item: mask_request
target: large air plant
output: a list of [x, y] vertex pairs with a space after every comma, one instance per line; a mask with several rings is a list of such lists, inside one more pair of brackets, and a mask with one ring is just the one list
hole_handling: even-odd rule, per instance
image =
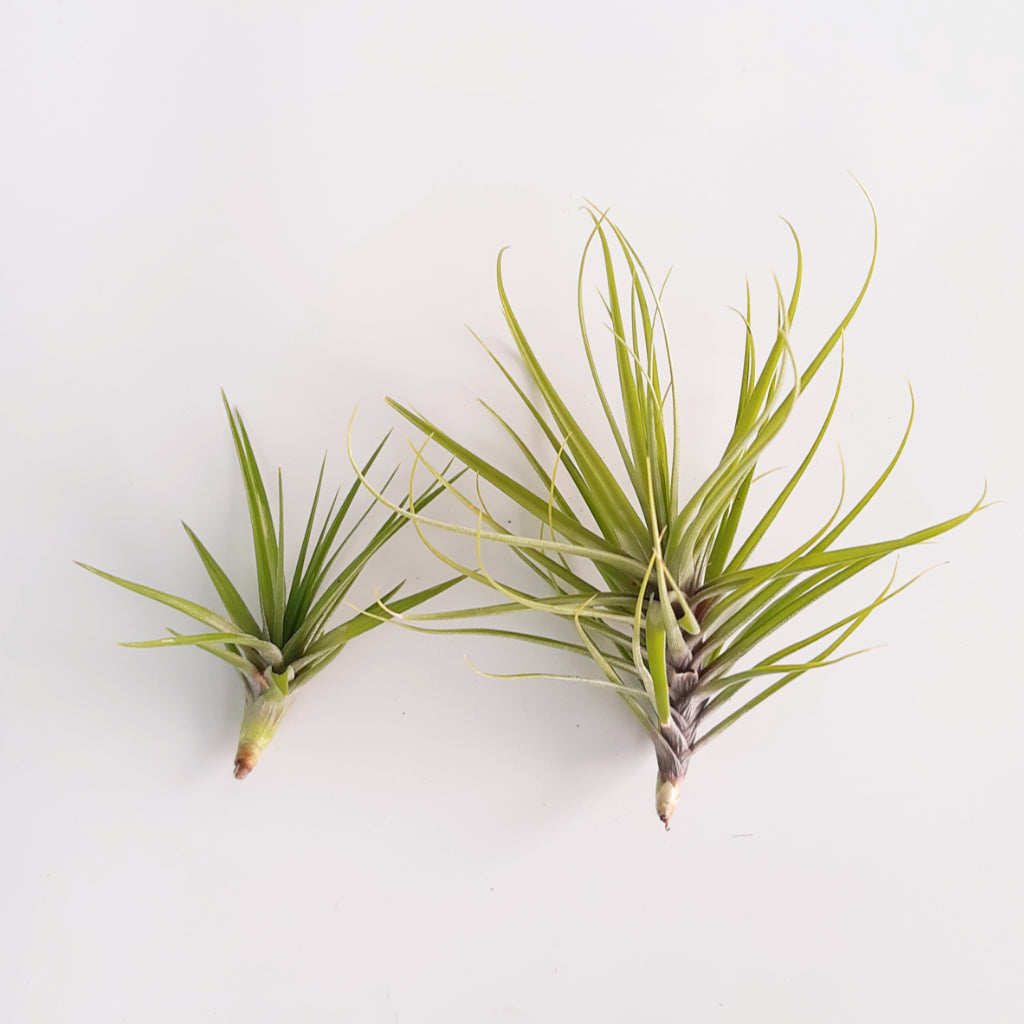
[[[734, 427], [718, 465], [690, 496], [679, 492], [685, 405], [664, 326], [660, 295], [624, 234], [595, 209], [588, 210], [594, 226], [582, 255], [577, 292], [583, 349], [620, 466], [615, 470], [600, 452], [543, 369], [509, 303], [498, 255], [497, 286], [503, 313], [526, 372], [524, 383], [484, 345], [525, 409], [527, 425], [544, 435], [540, 447], [484, 403], [522, 455], [521, 467], [504, 470], [445, 432], [437, 422], [390, 398], [389, 403], [426, 436], [415, 460], [468, 509], [474, 519], [461, 525], [426, 517], [411, 495], [402, 509], [369, 485], [393, 512], [411, 517], [427, 545], [443, 562], [501, 595], [500, 603], [456, 612], [401, 617], [411, 627], [519, 638], [589, 658], [600, 670], [551, 678], [576, 679], [614, 688], [651, 734], [657, 754], [656, 810], [668, 827], [692, 755], [762, 702], [808, 671], [839, 661], [841, 646], [875, 609], [905, 588], [892, 578], [875, 598], [797, 641], [763, 654], [765, 643], [780, 626], [895, 551], [936, 537], [966, 520], [982, 506], [901, 537], [841, 547], [840, 540], [893, 471], [904, 449], [910, 427], [875, 483], [845, 512], [840, 505], [825, 525], [781, 559], [758, 561], [758, 548], [819, 451], [837, 406], [842, 378], [843, 337], [867, 290], [875, 265], [877, 229], [867, 278], [849, 309], [807, 366], [799, 370], [789, 343], [801, 290], [802, 257], [795, 231], [797, 273], [788, 301], [778, 287], [778, 328], [766, 360], [757, 366], [748, 288], [744, 355]], [[805, 456], [759, 518], [743, 515], [761, 455], [786, 424], [796, 403], [834, 353], [836, 384], [831, 405]], [[584, 308], [584, 271], [590, 256], [599, 250], [606, 290], [602, 297], [615, 350], [616, 380], [609, 388], [598, 373]], [[579, 640], [552, 633], [424, 626], [424, 621], [524, 610], [542, 611], [575, 624]], [[488, 567], [483, 552], [491, 543], [512, 548], [540, 579], [536, 589], [504, 584]], [[534, 535], [512, 534], [487, 508], [478, 481], [491, 485], [537, 523]], [[447, 482], [430, 461], [430, 442], [478, 476], [475, 497]], [[461, 564], [428, 536], [433, 528], [476, 537], [477, 564]]]
[[[234, 773], [241, 780], [248, 775], [275, 734], [297, 691], [328, 666], [351, 640], [380, 624], [385, 618], [373, 607], [331, 627], [330, 622], [372, 556], [385, 545], [407, 521], [398, 510], [387, 517], [366, 543], [337, 570], [334, 566], [350, 538], [376, 505], [372, 502], [341, 539], [337, 539], [361, 486], [356, 478], [339, 504], [339, 489], [314, 540], [313, 532], [323, 482], [326, 458], [321, 468], [290, 585], [286, 578], [283, 482], [279, 467], [277, 483], [277, 522], [275, 526], [266, 489], [242, 417], [224, 401], [245, 489], [255, 554], [259, 604], [258, 614], [253, 614], [236, 587], [192, 530], [182, 523], [225, 608], [223, 615], [195, 602], [138, 584], [78, 562], [82, 567], [118, 585], [181, 612], [204, 625], [210, 631], [186, 636], [168, 628], [169, 637], [121, 645], [140, 648], [195, 646], [232, 665], [241, 678], [245, 701]], [[394, 612], [410, 609], [455, 584], [457, 578], [393, 601]], [[427, 488], [415, 501], [420, 507], [443, 491], [440, 482]], [[385, 436], [359, 471], [362, 477], [371, 470], [387, 440]], [[402, 583], [389, 590], [387, 601], [396, 597]]]

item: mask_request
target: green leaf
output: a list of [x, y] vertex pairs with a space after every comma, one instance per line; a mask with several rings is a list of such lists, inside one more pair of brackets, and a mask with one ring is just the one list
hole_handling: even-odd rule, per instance
[[883, 601], [884, 591], [883, 595], [861, 612], [836, 640], [831, 643], [818, 655], [800, 668], [788, 673], [702, 735], [693, 746], [695, 750], [730, 727], [750, 711], [816, 665], [821, 663], [837, 650]]
[[599, 218], [591, 214], [601, 246], [608, 292], [608, 309], [615, 343], [615, 355], [624, 415], [632, 456], [631, 460], [623, 459], [625, 465], [633, 470], [634, 486], [639, 496], [645, 493], [645, 487], [642, 481], [641, 470], [650, 456], [645, 421], [642, 411], [641, 390], [638, 375], [628, 351], [611, 251]]
[[649, 669], [653, 682], [657, 713], [661, 724], [666, 725], [671, 721], [668, 688], [666, 654], [666, 631], [659, 602], [652, 600], [648, 605], [645, 634]]
[[277, 552], [276, 538], [264, 484], [241, 418], [237, 411], [233, 412], [223, 391], [222, 398], [228, 416], [237, 457], [243, 478], [252, 529], [261, 609], [267, 634], [273, 639], [279, 639], [281, 630], [277, 617], [277, 602], [275, 591]]
[[721, 575], [736, 535], [741, 517], [755, 472], [751, 470], [739, 485], [732, 500], [723, 516], [712, 546], [704, 575], [705, 579], [715, 579]]
[[[379, 550], [400, 530], [407, 520], [400, 507], [398, 513], [389, 517], [365, 546], [331, 582], [305, 615], [284, 647], [284, 656], [289, 662], [308, 652], [307, 647], [325, 626], [371, 557]], [[426, 507], [441, 491], [441, 487], [429, 487], [419, 497], [419, 502]], [[360, 471], [357, 483], [361, 480], [365, 482], [365, 477]]]
[[172, 608], [220, 632], [231, 633], [236, 632], [236, 624], [209, 609], [196, 603], [113, 575], [81, 562], [74, 563], [92, 573], [135, 593]]
[[302, 578], [309, 543], [311, 536], [322, 487], [327, 457], [325, 452], [321, 465], [313, 499], [293, 573], [291, 586], [285, 614], [285, 634], [290, 636], [289, 622], [293, 608], [293, 603], [296, 591]]
[[277, 474], [278, 482], [278, 534], [275, 551], [273, 596], [274, 602], [274, 621], [276, 628], [276, 633], [272, 634], [272, 638], [279, 646], [284, 640], [284, 622], [286, 603], [286, 581], [284, 545], [284, 503], [282, 470], [279, 465]]
[[842, 566], [866, 558], [879, 557], [932, 539], [963, 523], [984, 507], [985, 495], [984, 491], [982, 496], [970, 510], [944, 521], [895, 539], [830, 551], [815, 550], [787, 564], [773, 563], [732, 574], [715, 584], [716, 588], [734, 587], [748, 580], [755, 574], [774, 569], [781, 574], [791, 575], [817, 569]]
[[[302, 622], [307, 617], [333, 558], [331, 551], [341, 527], [360, 488], [360, 481], [358, 477], [352, 484], [336, 514], [334, 510], [336, 499], [332, 504], [312, 552], [308, 568], [290, 596], [285, 618], [287, 636], [290, 641]], [[362, 475], [368, 474], [392, 434], [388, 431], [362, 467]], [[346, 537], [338, 547], [339, 552], [344, 546]]]
[[833, 399], [823, 423], [814, 441], [800, 465], [790, 478], [768, 510], [751, 532], [730, 563], [726, 571], [735, 571], [743, 566], [788, 501], [791, 494], [803, 476], [817, 452], [830, 424], [837, 406], [842, 384], [844, 364], [842, 348], [841, 350], [840, 368]]
[[[462, 580], [462, 576], [457, 576], [393, 602], [387, 608], [376, 602], [351, 619], [329, 631], [319, 640], [308, 648], [305, 656], [314, 656], [328, 651], [337, 646], [346, 644], [354, 638], [386, 622], [394, 615], [399, 614], [430, 600], [446, 591]], [[399, 588], [395, 588], [382, 600], [385, 600]]]
[[281, 661], [281, 651], [273, 644], [257, 637], [235, 632], [219, 632], [193, 635], [176, 634], [170, 637], [162, 638], [147, 641], [121, 642], [120, 646], [134, 648], [157, 648], [181, 646], [201, 646], [211, 644], [230, 644], [255, 651], [270, 665], [278, 665]]
[[287, 671], [279, 673], [271, 671], [267, 673], [273, 686], [278, 689], [282, 696], [287, 696], [289, 692], [289, 686], [294, 676], [294, 672], [290, 666]]
[[[565, 543], [484, 531], [483, 539], [529, 550], [546, 551], [590, 559], [597, 565], [620, 569], [628, 573], [643, 571], [643, 564], [631, 556], [620, 553], [600, 536], [594, 534], [563, 516], [555, 509], [554, 514], [555, 529], [573, 543]], [[439, 444], [487, 482], [491, 483], [541, 521], [548, 517], [548, 503], [493, 467], [487, 460], [476, 456], [433, 427], [429, 423], [392, 400], [386, 399], [389, 405], [427, 433], [429, 438]], [[401, 507], [388, 500], [362, 476], [363, 484], [386, 506], [423, 526], [436, 527], [449, 532], [477, 536], [478, 530], [402, 511]]]
[[[432, 440], [478, 475], [518, 504], [526, 511], [542, 522], [548, 518], [548, 502], [494, 466], [492, 462], [476, 455], [422, 417], [388, 397], [387, 403]], [[574, 544], [592, 548], [615, 550], [603, 536], [594, 533], [580, 524], [579, 520], [556, 509], [553, 517], [556, 530]]]
[[646, 531], [642, 522], [603, 460], [598, 454], [542, 369], [513, 312], [503, 284], [501, 267], [502, 253], [498, 253], [497, 278], [499, 297], [505, 318], [528, 372], [541, 393], [559, 428], [567, 439], [573, 455], [583, 474], [586, 486], [583, 496], [607, 538], [615, 541], [625, 549], [636, 554], [643, 552]]
[[[252, 660], [238, 654], [237, 649], [232, 646], [226, 649], [214, 644], [209, 644], [200, 642], [195, 644], [198, 649], [202, 650], [231, 665], [242, 675], [248, 685], [254, 673], [259, 674], [263, 671], [265, 664], [254, 651], [251, 655]], [[181, 634], [168, 627], [168, 631], [174, 636], [181, 636]]]
[[[509, 435], [546, 489], [561, 513], [578, 521], [569, 504], [556, 484], [554, 474], [561, 459], [555, 462], [555, 469], [550, 473], [543, 467], [525, 440], [489, 405], [481, 400], [480, 404], [491, 414]], [[549, 513], [548, 519], [552, 518]]]
[[259, 626], [233, 584], [196, 535], [186, 523], [181, 523], [200, 557], [230, 617], [242, 632], [253, 635], [259, 635], [261, 631]]
[[623, 437], [598, 373], [587, 328], [583, 294], [583, 282], [587, 256], [590, 245], [597, 234], [596, 217], [595, 227], [585, 245], [580, 263], [577, 287], [578, 316], [583, 344], [595, 389], [625, 468], [633, 483], [634, 489], [641, 493], [643, 489], [638, 467], [635, 463]]
[[[502, 362], [480, 337], [471, 331], [470, 333], [495, 364], [516, 393], [542, 431], [551, 448], [552, 453], [557, 453], [559, 461], [565, 468], [581, 497], [587, 489], [583, 475], [575, 463], [563, 440], [555, 432], [541, 411], [530, 399], [520, 385]], [[574, 518], [578, 519], [574, 513], [570, 513]]]

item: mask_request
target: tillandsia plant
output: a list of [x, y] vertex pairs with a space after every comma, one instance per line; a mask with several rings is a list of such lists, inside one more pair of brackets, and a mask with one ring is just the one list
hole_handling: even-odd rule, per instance
[[[656, 812], [668, 827], [692, 754], [804, 673], [850, 656], [836, 653], [872, 612], [910, 584], [895, 585], [895, 574], [876, 597], [803, 638], [762, 655], [763, 645], [778, 628], [888, 555], [944, 534], [983, 506], [900, 537], [843, 547], [838, 543], [893, 471], [905, 448], [910, 422], [892, 458], [866, 492], [844, 513], [843, 498], [827, 523], [782, 558], [758, 561], [758, 548], [818, 453], [837, 407], [842, 377], [844, 335], [864, 297], [875, 266], [879, 235], [873, 204], [874, 244], [866, 279], [848, 311], [805, 368], [799, 370], [789, 341], [800, 298], [803, 264], [799, 241], [788, 221], [796, 247], [796, 275], [788, 299], [778, 285], [778, 326], [768, 356], [758, 365], [747, 288], [744, 353], [734, 427], [718, 464], [691, 495], [679, 491], [685, 407], [657, 291], [630, 241], [596, 208], [587, 209], [594, 223], [580, 265], [577, 296], [583, 351], [619, 463], [618, 471], [603, 457], [544, 370], [510, 304], [498, 254], [497, 285], [502, 311], [526, 372], [524, 383], [478, 338], [525, 409], [527, 423], [544, 434], [547, 458], [504, 418], [483, 403], [521, 453], [521, 467], [503, 470], [425, 416], [389, 398], [389, 403], [427, 438], [418, 449], [413, 475], [421, 465], [476, 518], [464, 525], [428, 518], [411, 495], [401, 508], [368, 485], [394, 513], [410, 516], [428, 547], [448, 566], [498, 592], [501, 602], [473, 609], [401, 617], [411, 628], [512, 637], [579, 655], [595, 664], [599, 672], [548, 676], [609, 686], [624, 700], [653, 739], [657, 759]], [[744, 513], [761, 455], [786, 424], [796, 403], [834, 353], [836, 380], [831, 404], [804, 457], [756, 522]], [[609, 388], [599, 374], [584, 310], [584, 270], [593, 254], [599, 261], [617, 378]], [[578, 635], [422, 625], [462, 615], [490, 615], [523, 610], [541, 611], [574, 623]], [[491, 543], [511, 548], [538, 577], [538, 587], [525, 589], [502, 581], [486, 567], [482, 552]], [[512, 533], [488, 510], [479, 482], [484, 481], [536, 522], [536, 533]], [[475, 496], [445, 481], [427, 457], [431, 442], [478, 476]], [[476, 565], [462, 565], [429, 538], [433, 528], [476, 537]]]
[[[259, 614], [255, 616], [223, 569], [187, 524], [182, 523], [226, 610], [223, 615], [197, 603], [110, 574], [79, 562], [84, 568], [120, 586], [179, 611], [206, 626], [211, 631], [187, 636], [169, 628], [170, 637], [121, 645], [142, 648], [194, 646], [228, 663], [240, 673], [245, 703], [234, 768], [235, 778], [244, 779], [254, 768], [298, 690], [332, 662], [351, 640], [387, 620], [374, 606], [330, 628], [330, 622], [371, 557], [385, 545], [408, 520], [399, 506], [339, 571], [334, 566], [350, 538], [376, 505], [372, 501], [339, 541], [338, 536], [361, 486], [356, 478], [342, 500], [339, 487], [314, 541], [313, 534], [327, 461], [324, 457], [290, 584], [286, 580], [283, 480], [279, 467], [277, 483], [277, 522], [275, 526], [268, 496], [244, 423], [223, 397], [244, 485], [253, 539], [258, 584]], [[458, 583], [458, 577], [398, 599], [401, 582], [387, 593], [396, 614], [414, 607]], [[431, 502], [444, 488], [438, 481], [416, 497], [416, 506]], [[360, 469], [360, 478], [371, 470], [387, 440], [386, 435]], [[397, 473], [397, 466], [384, 484], [385, 489]]]

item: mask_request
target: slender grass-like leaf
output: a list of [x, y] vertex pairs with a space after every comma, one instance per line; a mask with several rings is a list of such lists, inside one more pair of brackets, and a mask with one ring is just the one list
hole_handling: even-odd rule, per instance
[[214, 585], [230, 619], [237, 623], [247, 634], [258, 635], [261, 629], [229, 578], [188, 525], [181, 523], [197, 551]]

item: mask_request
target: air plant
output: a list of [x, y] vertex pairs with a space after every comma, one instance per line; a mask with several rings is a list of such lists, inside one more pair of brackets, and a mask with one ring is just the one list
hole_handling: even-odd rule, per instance
[[[355, 531], [376, 506], [372, 501], [339, 542], [338, 536], [361, 486], [356, 478], [339, 504], [340, 487], [314, 541], [313, 533], [327, 459], [323, 460], [290, 585], [286, 580], [283, 481], [279, 466], [277, 484], [277, 522], [275, 526], [267, 491], [239, 410], [232, 410], [222, 393], [245, 489], [254, 547], [260, 614], [254, 615], [230, 579], [189, 526], [182, 523], [224, 606], [224, 615], [197, 603], [113, 575], [80, 562], [81, 567], [120, 586], [181, 612], [206, 626], [211, 631], [187, 636], [169, 628], [170, 637], [121, 645], [140, 648], [194, 646], [230, 664], [241, 677], [245, 702], [234, 768], [236, 779], [247, 777], [276, 732], [297, 691], [331, 663], [350, 641], [386, 620], [374, 606], [331, 628], [330, 622], [369, 560], [407, 523], [401, 511], [390, 514], [363, 547], [338, 571], [333, 567]], [[408, 610], [453, 586], [456, 578], [398, 599], [401, 582], [388, 591], [387, 597], [395, 613]], [[443, 489], [439, 481], [415, 498], [418, 506], [431, 502]], [[387, 434], [360, 469], [362, 479], [372, 468], [388, 439]], [[383, 486], [393, 480], [397, 466]]]
[[[429, 549], [448, 566], [498, 593], [500, 603], [450, 612], [400, 617], [411, 628], [517, 638], [586, 658], [597, 671], [545, 676], [609, 686], [626, 703], [652, 738], [657, 758], [656, 810], [667, 829], [692, 755], [757, 706], [809, 671], [843, 660], [839, 649], [873, 611], [910, 585], [891, 578], [877, 596], [800, 639], [763, 654], [765, 642], [785, 623], [895, 551], [933, 539], [965, 521], [982, 506], [903, 536], [845, 547], [837, 544], [894, 470], [907, 442], [914, 411], [891, 460], [864, 494], [844, 513], [842, 498], [826, 524], [783, 557], [758, 561], [758, 548], [818, 453], [837, 407], [842, 379], [844, 335], [863, 299], [876, 266], [878, 219], [869, 197], [875, 237], [866, 279], [849, 309], [807, 366], [799, 371], [789, 342], [800, 296], [803, 265], [799, 239], [789, 223], [796, 249], [796, 276], [787, 301], [777, 281], [778, 315], [774, 343], [758, 367], [747, 287], [744, 352], [735, 423], [718, 465], [691, 495], [680, 494], [684, 402], [665, 326], [660, 295], [627, 237], [596, 208], [587, 208], [593, 224], [580, 264], [576, 295], [584, 354], [619, 462], [618, 473], [597, 448], [543, 368], [510, 304], [498, 255], [497, 286], [501, 307], [526, 373], [525, 384], [477, 337], [526, 410], [526, 423], [543, 435], [541, 449], [485, 402], [481, 402], [522, 455], [521, 466], [504, 470], [409, 406], [387, 399], [394, 409], [425, 435], [412, 470], [421, 466], [476, 519], [462, 524], [427, 518], [412, 493], [401, 508], [366, 483], [394, 514], [411, 518]], [[786, 424], [799, 398], [834, 353], [836, 380], [832, 402], [802, 461], [754, 523], [744, 513], [760, 457]], [[599, 248], [616, 370], [615, 399], [598, 372], [584, 308], [584, 270]], [[527, 609], [574, 623], [576, 634], [567, 639], [556, 629], [534, 632], [422, 625], [463, 615], [496, 615]], [[536, 587], [524, 589], [502, 581], [486, 566], [483, 552], [489, 544], [510, 547], [539, 579]], [[537, 525], [533, 535], [507, 530], [486, 505], [479, 483], [487, 483]], [[447, 481], [428, 458], [431, 442], [477, 475], [475, 496]], [[462, 564], [429, 539], [433, 529], [475, 537], [476, 565]], [[538, 673], [484, 674], [506, 679]]]

